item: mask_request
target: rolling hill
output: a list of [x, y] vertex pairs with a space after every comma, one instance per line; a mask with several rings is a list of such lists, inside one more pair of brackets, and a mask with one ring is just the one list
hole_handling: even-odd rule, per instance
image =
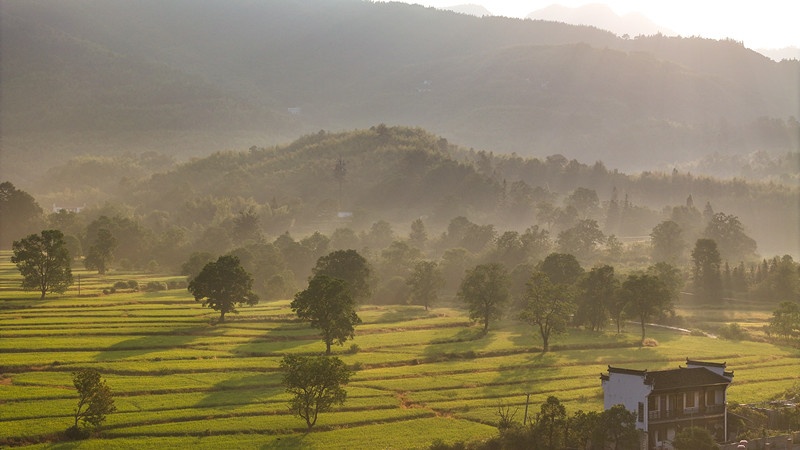
[[157, 151], [181, 158], [220, 150], [286, 142], [309, 131], [365, 128], [380, 123], [422, 127], [461, 145], [528, 156], [559, 154], [630, 170], [669, 166], [710, 153], [746, 153], [758, 150], [786, 152], [798, 149], [798, 61], [775, 62], [732, 41], [657, 36], [625, 39], [595, 28], [543, 21], [471, 16], [404, 4], [342, 0], [262, 2], [236, 0], [228, 2], [88, 0], [7, 0], [2, 7], [2, 171], [30, 184], [41, 168], [76, 154]]

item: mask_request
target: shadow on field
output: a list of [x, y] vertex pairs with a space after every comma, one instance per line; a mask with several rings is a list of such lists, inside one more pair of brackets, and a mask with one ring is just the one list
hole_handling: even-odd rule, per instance
[[272, 449], [285, 449], [296, 448], [309, 449], [322, 448], [315, 445], [307, 440], [307, 434], [301, 435], [294, 435], [277, 438], [273, 441], [258, 448], [265, 450]]
[[423, 352], [426, 358], [435, 360], [464, 359], [474, 359], [479, 351], [485, 349], [492, 343], [494, 336], [491, 331], [487, 334], [484, 334], [481, 327], [470, 327], [456, 331], [453, 328], [454, 333], [450, 338], [440, 339], [430, 342]]
[[404, 307], [390, 310], [380, 315], [373, 323], [380, 324], [402, 322], [427, 318], [436, 317], [436, 315], [430, 311], [426, 311], [423, 307]]
[[271, 403], [279, 402], [285, 405], [285, 399], [275, 399], [285, 391], [281, 385], [281, 374], [277, 372], [240, 374], [232, 373], [230, 378], [219, 382], [210, 387], [206, 394], [195, 406], [200, 407], [211, 407], [223, 409], [233, 409], [244, 404]]
[[255, 338], [248, 342], [237, 346], [232, 351], [233, 354], [251, 357], [270, 356], [274, 356], [282, 354], [289, 350], [302, 345], [307, 345], [311, 342], [317, 341], [321, 341], [319, 331], [311, 328], [307, 324], [293, 323], [287, 323], [268, 330], [264, 336]]
[[106, 348], [94, 358], [98, 361], [105, 361], [144, 355], [153, 352], [186, 347], [203, 334], [208, 328], [204, 326], [176, 330], [173, 334], [157, 334], [138, 337], [130, 339], [117, 343]]

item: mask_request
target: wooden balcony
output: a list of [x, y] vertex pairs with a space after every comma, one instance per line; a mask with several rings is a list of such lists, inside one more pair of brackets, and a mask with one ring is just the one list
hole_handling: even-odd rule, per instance
[[698, 407], [686, 408], [679, 410], [663, 410], [649, 411], [648, 418], [651, 423], [663, 421], [671, 421], [685, 419], [695, 419], [724, 414], [725, 406], [721, 404], [719, 405], [710, 405]]

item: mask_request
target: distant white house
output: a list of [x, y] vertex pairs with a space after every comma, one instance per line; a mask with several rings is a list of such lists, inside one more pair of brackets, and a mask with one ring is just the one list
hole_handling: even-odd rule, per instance
[[609, 366], [607, 374], [601, 374], [601, 382], [604, 393], [604, 406], [606, 410], [618, 404], [637, 414], [636, 428], [644, 433], [642, 449], [672, 449], [671, 441], [681, 429], [691, 426], [703, 427], [709, 430], [719, 443], [727, 438], [726, 390], [733, 378], [733, 371], [726, 371], [726, 363], [694, 361], [687, 358], [686, 367], [680, 366], [676, 369], [655, 371], [627, 369]]
[[71, 206], [67, 207], [63, 206], [58, 206], [54, 203], [52, 206], [52, 211], [53, 213], [57, 213], [63, 211], [76, 213], [80, 213], [85, 207], [85, 205], [81, 206]]

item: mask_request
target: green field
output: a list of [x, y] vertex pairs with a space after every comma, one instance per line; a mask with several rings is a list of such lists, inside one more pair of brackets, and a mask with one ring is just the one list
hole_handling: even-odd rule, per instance
[[[356, 328], [357, 352], [350, 351], [350, 343], [334, 349], [346, 363], [358, 369], [347, 388], [348, 402], [334, 412], [323, 414], [312, 432], [306, 434], [304, 421], [287, 413], [287, 397], [280, 383], [279, 361], [286, 353], [321, 353], [325, 347], [314, 331], [294, 321], [288, 301], [262, 303], [228, 316], [225, 324], [215, 324], [218, 314], [196, 303], [184, 288], [158, 292], [124, 292], [102, 295], [116, 280], [139, 279], [140, 285], [156, 277], [116, 272], [103, 278], [81, 270], [81, 295], [75, 286], [64, 295], [39, 300], [36, 293], [18, 291], [19, 277], [5, 252], [0, 263], [0, 446], [42, 446], [62, 448], [305, 448], [389, 449], [426, 448], [436, 439], [451, 443], [495, 436], [498, 405], [520, 408], [516, 418], [521, 421], [526, 395], [530, 393], [533, 412], [548, 395], [555, 395], [571, 410], [601, 410], [602, 398], [599, 376], [609, 365], [656, 369], [676, 367], [687, 358], [724, 361], [736, 374], [728, 395], [731, 402], [750, 403], [770, 399], [800, 380], [800, 350], [751, 341], [736, 342], [652, 329], [648, 332], [660, 345], [640, 349], [636, 325], [621, 335], [576, 331], [555, 339], [551, 353], [540, 354], [540, 342], [530, 328], [509, 320], [498, 324], [485, 336], [469, 322], [464, 311], [453, 307], [365, 306], [358, 312], [364, 323]], [[100, 436], [78, 443], [54, 442], [69, 425], [77, 397], [71, 383], [71, 372], [88, 366], [100, 370], [116, 396], [117, 412], [109, 416]], [[752, 311], [750, 316], [736, 316], [740, 322], [763, 320], [764, 312]]]

